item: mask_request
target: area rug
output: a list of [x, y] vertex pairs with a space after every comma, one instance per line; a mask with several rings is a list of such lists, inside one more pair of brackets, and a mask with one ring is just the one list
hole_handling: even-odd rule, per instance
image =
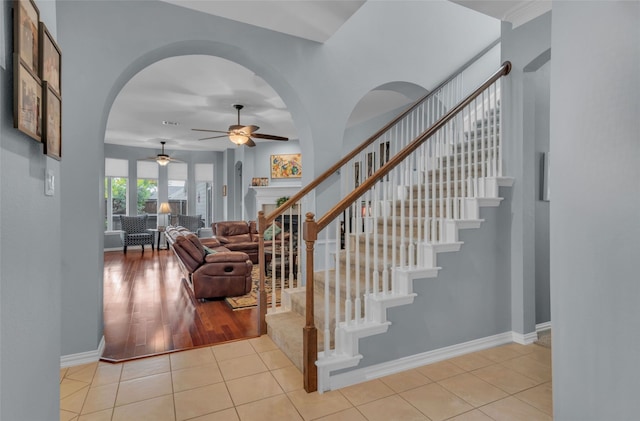
[[[257, 302], [259, 283], [259, 266], [254, 264], [252, 271], [252, 277], [253, 283], [252, 290], [247, 294], [235, 297], [228, 297], [224, 299], [233, 310], [240, 310], [249, 309], [257, 306]], [[267, 304], [268, 306], [272, 305], [272, 278], [269, 276], [265, 276], [265, 289], [267, 293]], [[276, 305], [280, 304], [281, 294], [280, 284], [281, 280], [278, 276], [276, 282]], [[285, 280], [285, 288], [288, 287], [288, 280]]]
[[538, 333], [538, 339], [535, 343], [542, 346], [547, 348], [551, 348], [551, 329], [539, 332]]

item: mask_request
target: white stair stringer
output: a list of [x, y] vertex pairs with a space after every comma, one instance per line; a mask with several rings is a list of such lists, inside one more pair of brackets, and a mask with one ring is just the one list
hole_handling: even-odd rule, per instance
[[335, 350], [329, 353], [319, 352], [316, 364], [318, 371], [318, 391], [321, 393], [329, 389], [331, 372], [338, 370], [357, 366], [363, 357], [359, 352], [359, 340], [365, 337], [385, 333], [391, 323], [387, 319], [387, 309], [412, 303], [417, 294], [413, 293], [413, 280], [436, 277], [440, 268], [401, 267], [393, 270], [394, 293], [386, 293], [370, 294], [366, 297], [368, 309], [368, 317], [372, 320], [365, 320], [353, 321], [349, 323], [341, 322], [336, 330]]

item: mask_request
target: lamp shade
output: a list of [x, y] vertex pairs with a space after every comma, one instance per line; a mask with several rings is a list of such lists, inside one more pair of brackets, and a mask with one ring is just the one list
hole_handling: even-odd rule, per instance
[[171, 209], [169, 203], [165, 202], [164, 202], [160, 204], [159, 212], [160, 214], [164, 214], [171, 213]]

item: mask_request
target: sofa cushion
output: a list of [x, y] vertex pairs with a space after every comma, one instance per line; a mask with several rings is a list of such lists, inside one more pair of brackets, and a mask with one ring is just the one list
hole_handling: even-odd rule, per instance
[[270, 225], [264, 232], [264, 240], [268, 240], [267, 241], [271, 240], [275, 237], [281, 232], [281, 228], [277, 225]]

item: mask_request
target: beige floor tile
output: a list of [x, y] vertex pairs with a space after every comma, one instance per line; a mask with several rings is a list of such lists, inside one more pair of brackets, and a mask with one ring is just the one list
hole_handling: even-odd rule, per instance
[[90, 388], [85, 400], [85, 402], [82, 408], [81, 414], [86, 414], [114, 407], [117, 392], [119, 385], [116, 383], [100, 386]]
[[98, 366], [92, 382], [92, 387], [100, 386], [119, 382], [122, 372], [123, 364], [102, 364]]
[[522, 355], [525, 355], [533, 351], [533, 347], [538, 345], [524, 345], [516, 343], [511, 343], [509, 344], [503, 345], [504, 348], [510, 349]]
[[116, 406], [126, 405], [130, 403], [153, 398], [172, 393], [171, 373], [162, 373], [120, 382], [116, 400]]
[[535, 407], [548, 415], [553, 415], [552, 383], [548, 382], [521, 392], [514, 396]]
[[308, 393], [303, 389], [287, 393], [289, 398], [305, 420], [313, 419], [339, 412], [353, 406], [348, 401], [339, 391], [331, 391], [320, 394], [318, 392]]
[[477, 352], [477, 354], [482, 356], [494, 362], [500, 362], [504, 361], [521, 356], [522, 354], [508, 346], [502, 346], [496, 347]]
[[552, 376], [551, 367], [545, 364], [539, 362], [527, 355], [499, 363], [513, 370], [540, 383], [551, 381]]
[[268, 369], [257, 354], [250, 355], [228, 360], [220, 361], [219, 366], [224, 379], [228, 381], [233, 379], [268, 371]]
[[302, 389], [304, 386], [302, 373], [294, 366], [290, 366], [280, 369], [271, 371], [271, 373], [278, 382], [284, 391], [287, 392], [295, 390]]
[[226, 384], [233, 401], [236, 406], [284, 393], [279, 384], [270, 372], [266, 372], [248, 376], [233, 380], [228, 381]]
[[112, 421], [113, 407], [100, 411], [88, 414], [82, 415], [78, 418], [78, 421]]
[[443, 361], [416, 368], [416, 370], [423, 375], [426, 376], [433, 381], [437, 381], [460, 374], [466, 372], [461, 368], [447, 361]]
[[60, 371], [60, 381], [61, 383], [66, 374], [68, 370], [68, 368], [61, 368]]
[[65, 377], [69, 379], [85, 382], [90, 384], [92, 380], [98, 366], [97, 362], [93, 363], [85, 364], [77, 366], [69, 367]]
[[397, 393], [412, 389], [433, 382], [429, 378], [423, 375], [417, 370], [409, 370], [407, 371], [387, 376], [380, 379], [383, 382]]
[[78, 414], [73, 412], [62, 410], [60, 410], [60, 421], [70, 421], [78, 417]]
[[357, 408], [364, 415], [368, 421], [416, 421], [429, 420], [425, 415], [398, 395], [394, 395], [362, 405]]
[[221, 382], [223, 381], [222, 375], [216, 363], [172, 371], [172, 380], [174, 392], [178, 392]]
[[177, 420], [184, 420], [216, 412], [233, 407], [233, 402], [224, 383], [219, 383], [198, 388], [176, 393], [174, 395], [176, 414]]
[[481, 411], [497, 421], [548, 421], [552, 420], [552, 417], [524, 402], [512, 396], [489, 404], [480, 408]]
[[392, 395], [395, 393], [392, 389], [379, 379], [369, 381], [344, 388], [339, 390], [351, 403], [352, 405], [357, 406]]
[[236, 407], [237, 412], [241, 421], [301, 421], [303, 419], [289, 399], [284, 394], [250, 403]]
[[171, 368], [173, 370], [177, 370], [194, 367], [211, 364], [216, 362], [212, 351], [210, 347], [196, 349], [178, 352], [170, 354]]
[[508, 396], [506, 392], [486, 382], [470, 373], [465, 373], [454, 377], [442, 380], [439, 384], [463, 399], [475, 407], [481, 406]]
[[495, 363], [489, 359], [484, 357], [478, 353], [471, 353], [453, 358], [447, 361], [453, 364], [458, 366], [466, 371], [470, 371], [490, 365]]
[[268, 335], [263, 335], [256, 338], [249, 339], [249, 343], [254, 347], [255, 351], [259, 353], [272, 350], [279, 349], [278, 347]]
[[238, 418], [237, 412], [235, 408], [231, 408], [217, 412], [212, 413], [198, 417], [190, 419], [189, 421], [239, 421], [239, 416]]
[[124, 363], [121, 376], [121, 381], [131, 380], [131, 379], [168, 372], [171, 370], [169, 356], [167, 355], [161, 355], [163, 356], [145, 358]]
[[539, 383], [536, 381], [500, 364], [499, 363], [473, 371], [472, 373], [483, 380], [501, 389], [510, 394], [513, 394], [532, 387]]
[[346, 410], [317, 419], [319, 421], [368, 421], [356, 408], [351, 408]]
[[548, 366], [552, 365], [551, 349], [536, 345], [531, 353], [527, 354], [528, 357]]
[[470, 411], [465, 413], [449, 419], [448, 421], [492, 421], [494, 420], [482, 412], [478, 409], [474, 409], [476, 410]]
[[273, 370], [282, 368], [294, 365], [291, 361], [280, 349], [275, 350], [267, 351], [259, 353], [260, 357], [268, 368], [269, 370]]
[[71, 394], [60, 400], [60, 409], [78, 414], [80, 413], [89, 389], [88, 385], [81, 389]]
[[175, 421], [175, 412], [173, 399], [171, 395], [167, 395], [125, 405], [114, 408], [112, 421]]
[[64, 378], [60, 385], [60, 398], [62, 399], [84, 388], [89, 388], [89, 383], [68, 379]]
[[474, 408], [459, 397], [445, 389], [438, 384], [433, 383], [401, 393], [400, 395], [411, 404], [434, 421], [443, 420], [471, 410]]
[[229, 343], [212, 346], [211, 349], [217, 361], [222, 361], [236, 358], [249, 355], [256, 354], [254, 347], [252, 347], [249, 341], [238, 341]]

